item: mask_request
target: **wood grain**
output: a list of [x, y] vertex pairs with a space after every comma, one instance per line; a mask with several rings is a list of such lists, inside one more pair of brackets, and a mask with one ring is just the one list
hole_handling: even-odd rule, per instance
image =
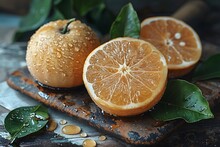
[[183, 124], [183, 121], [172, 121], [164, 123], [160, 123], [155, 120], [147, 113], [133, 117], [114, 117], [102, 112], [92, 101], [87, 92], [84, 86], [72, 89], [66, 90], [54, 90], [43, 87], [34, 81], [26, 67], [19, 69], [13, 73], [11, 75], [7, 81], [10, 86], [15, 89], [43, 103], [49, 106], [57, 109], [86, 122], [88, 124], [97, 128], [100, 130], [105, 132], [128, 143], [138, 145], [143, 144], [147, 145], [154, 144], [159, 141], [163, 139], [166, 135], [173, 131], [174, 129]]
[[[54, 90], [43, 87], [38, 84], [31, 76], [27, 68], [26, 67], [19, 69], [12, 74], [7, 81], [10, 86], [15, 89], [49, 106], [69, 114], [74, 117], [84, 121], [88, 124], [97, 128], [101, 131], [105, 132], [128, 143], [138, 145], [142, 144], [147, 145], [151, 145], [157, 143], [169, 134], [178, 127], [182, 125], [183, 121], [179, 121], [162, 122], [164, 123], [158, 122], [151, 117], [147, 112], [141, 115], [136, 116], [132, 117], [115, 117], [104, 113], [93, 103], [86, 90], [83, 86], [76, 88], [65, 90]], [[200, 88], [212, 107], [219, 103], [220, 85], [220, 81], [217, 80], [213, 81], [205, 81], [196, 83]]]

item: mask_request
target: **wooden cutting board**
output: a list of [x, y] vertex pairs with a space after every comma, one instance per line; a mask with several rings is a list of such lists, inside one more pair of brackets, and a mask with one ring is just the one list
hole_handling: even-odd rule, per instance
[[[139, 145], [142, 144], [147, 145], [151, 145], [156, 143], [161, 140], [165, 137], [175, 129], [185, 122], [178, 120], [166, 122], [159, 122], [153, 119], [147, 112], [143, 114], [137, 116], [129, 117], [114, 117], [102, 112], [92, 101], [86, 90], [83, 86], [67, 90], [53, 90], [40, 86], [31, 76], [26, 66], [18, 70], [11, 74], [7, 81], [9, 86], [49, 106], [57, 109], [86, 122], [90, 125], [95, 127], [101, 131], [127, 142], [127, 143]], [[208, 81], [206, 82], [200, 82], [196, 83], [200, 88], [212, 107], [217, 103], [219, 103], [220, 85], [220, 81]]]

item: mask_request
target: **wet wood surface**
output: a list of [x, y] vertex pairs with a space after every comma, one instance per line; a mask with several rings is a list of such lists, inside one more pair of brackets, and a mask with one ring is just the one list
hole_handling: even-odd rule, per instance
[[40, 86], [31, 76], [27, 68], [25, 67], [16, 71], [11, 75], [7, 81], [10, 86], [15, 89], [51, 107], [55, 108], [76, 118], [85, 121], [89, 125], [96, 127], [96, 128], [109, 134], [130, 144], [142, 145], [149, 145], [154, 144], [159, 141], [163, 139], [166, 135], [170, 133], [179, 126], [183, 124], [183, 121], [172, 121], [164, 123], [158, 122], [151, 117], [148, 113], [132, 117], [116, 117], [105, 113], [99, 108], [95, 104], [91, 99], [88, 94], [86, 90], [83, 86], [77, 88], [66, 90], [53, 90]]
[[[168, 143], [171, 139], [180, 139], [179, 136], [186, 134], [186, 130], [181, 128], [187, 128], [187, 130], [195, 131], [194, 128], [198, 129], [201, 126], [206, 126], [206, 123], [210, 123], [218, 121], [218, 111], [217, 106], [219, 105], [220, 85], [220, 80], [212, 80], [200, 82], [196, 83], [200, 88], [205, 96], [208, 100], [217, 117], [213, 120], [206, 120], [198, 123], [199, 125], [192, 125], [184, 124], [184, 122], [178, 120], [165, 123], [160, 123], [152, 119], [148, 113], [133, 117], [125, 118], [111, 116], [102, 112], [91, 100], [84, 87], [83, 86], [73, 89], [60, 91], [48, 89], [41, 86], [35, 81], [33, 79], [29, 73], [26, 67], [24, 67], [17, 70], [10, 75], [7, 81], [10, 86], [14, 89], [31, 97], [49, 106], [59, 110], [72, 116], [96, 128], [101, 132], [105, 132], [111, 136], [115, 137], [114, 141], [108, 141], [115, 144], [115, 140], [119, 146], [125, 146], [119, 141], [125, 142], [129, 145], [133, 144], [138, 145], [159, 145], [163, 146], [164, 142]], [[202, 60], [206, 59], [207, 57], [216, 53], [219, 51], [218, 47], [214, 46], [205, 42], [203, 45], [204, 47]], [[208, 128], [203, 128], [197, 131], [196, 129], [196, 133], [191, 133], [191, 135], [195, 137], [198, 132], [203, 132], [201, 131]], [[203, 144], [207, 144], [208, 141], [214, 141], [211, 139], [205, 142], [203, 140]], [[168, 136], [173, 132], [175, 137], [177, 138]], [[46, 132], [43, 134], [50, 136], [51, 133]], [[65, 146], [70, 144], [68, 142], [64, 142]], [[189, 138], [183, 137], [190, 140], [187, 141], [192, 142], [190, 139], [190, 133]], [[34, 144], [35, 140], [30, 141]], [[217, 125], [211, 129], [218, 127]], [[203, 138], [201, 135], [199, 139]], [[177, 129], [179, 131], [173, 131]], [[47, 140], [47, 137], [43, 139]]]
[[[108, 132], [109, 136], [114, 136], [113, 139], [109, 140], [103, 144], [103, 146], [108, 145], [114, 144], [114, 146], [128, 146], [134, 143], [139, 144], [137, 135], [130, 133], [130, 137], [137, 138], [136, 142], [127, 140], [127, 136], [122, 134], [129, 131], [126, 130], [130, 128], [135, 129], [139, 128], [135, 125], [137, 121], [143, 121], [140, 119], [133, 118], [133, 120], [129, 120], [129, 119], [121, 121], [120, 118], [116, 118], [102, 113], [90, 100], [86, 100], [88, 97], [84, 88], [72, 89], [71, 92], [67, 91], [55, 91], [44, 88], [38, 85], [30, 76], [25, 66], [16, 71], [9, 77], [8, 82], [12, 87], [26, 94], [30, 93], [33, 98], [46, 104], [46, 100], [49, 106], [53, 104], [52, 108], [53, 107], [71, 115], [76, 112], [75, 117], [82, 121], [87, 122], [87, 124], [97, 127], [99, 131], [104, 132]], [[153, 138], [153, 141], [149, 141], [148, 143], [154, 146], [164, 146], [165, 143], [168, 146], [193, 146], [215, 146], [219, 143], [220, 133], [220, 128], [219, 124], [220, 116], [219, 104], [220, 94], [219, 90], [220, 90], [219, 84], [220, 80], [217, 79], [195, 83], [201, 88], [205, 97], [209, 100], [209, 101], [215, 116], [215, 118], [213, 119], [201, 121], [197, 123], [189, 124], [184, 123], [181, 127], [176, 126], [182, 124], [181, 121], [175, 121], [170, 123], [164, 124], [159, 124], [150, 118], [147, 113], [141, 116], [148, 116], [145, 118], [151, 120], [148, 126], [148, 131], [153, 125], [153, 128], [163, 128], [164, 134], [158, 134], [159, 136], [157, 139]], [[71, 146], [72, 144], [68, 142], [65, 138], [59, 136], [57, 138], [55, 133], [47, 132], [41, 132], [41, 135], [35, 134], [37, 135], [32, 136], [22, 139], [19, 145], [23, 145], [28, 146], [35, 145], [46, 146], [44, 145], [53, 146], [59, 146], [59, 144], [66, 146]], [[218, 47], [208, 43], [203, 43], [204, 50], [202, 59], [204, 59], [218, 52], [219, 52]], [[70, 106], [76, 104], [76, 99], [77, 95], [82, 95], [83, 99], [82, 101], [77, 103], [78, 104], [82, 105], [82, 108], [74, 109]], [[0, 138], [1, 144], [7, 145], [10, 141]], [[71, 95], [74, 94], [74, 90], [78, 93], [73, 101]], [[103, 122], [112, 120], [112, 118], [114, 123], [103, 124]], [[29, 92], [31, 87], [35, 87], [35, 92]], [[51, 142], [51, 138], [58, 140], [57, 143]], [[140, 126], [139, 131], [142, 132], [145, 131]], [[94, 124], [101, 121], [101, 125], [96, 125]], [[128, 125], [124, 125], [125, 121], [129, 122]], [[96, 114], [98, 116], [96, 121], [94, 119]], [[125, 129], [120, 131], [121, 125]], [[88, 108], [92, 110], [91, 112], [87, 112]], [[5, 129], [1, 125], [0, 130]], [[118, 129], [120, 132], [115, 132], [113, 131]], [[55, 96], [56, 101], [50, 97], [53, 97]], [[2, 107], [1, 111], [5, 110]], [[129, 143], [122, 143], [126, 141]], [[17, 83], [19, 85], [13, 85]], [[131, 128], [135, 126], [137, 128]], [[57, 101], [58, 105], [55, 104]]]
[[[147, 112], [141, 115], [130, 117], [125, 118], [121, 117], [114, 117], [102, 112], [92, 101], [88, 94], [86, 90], [83, 86], [76, 88], [65, 90], [55, 90], [43, 87], [36, 82], [31, 76], [26, 66], [17, 70], [11, 74], [7, 81], [12, 88], [17, 90], [49, 106], [59, 110], [87, 123], [87, 124], [107, 133], [108, 134], [129, 144], [142, 145], [153, 145], [159, 142], [174, 130], [183, 124], [183, 121], [172, 121], [164, 123], [159, 123], [153, 119], [151, 117]], [[198, 85], [209, 102], [212, 109], [215, 110], [215, 106], [219, 104], [220, 86], [220, 80], [214, 80], [198, 82], [195, 84]], [[208, 48], [206, 47], [204, 51], [202, 59], [205, 59], [207, 55], [215, 54], [218, 50], [212, 47], [210, 51], [210, 45], [205, 43]]]

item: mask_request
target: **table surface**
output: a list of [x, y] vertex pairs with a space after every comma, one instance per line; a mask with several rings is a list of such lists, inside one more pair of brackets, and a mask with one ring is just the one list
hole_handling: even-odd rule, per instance
[[[4, 128], [3, 121], [4, 123], [4, 118], [9, 111], [17, 107], [22, 106], [34, 105], [40, 103], [10, 88], [5, 81], [10, 74], [15, 70], [26, 65], [25, 60], [25, 49], [26, 43], [16, 43], [10, 44], [11, 40], [10, 40], [15, 30], [15, 26], [11, 26], [5, 27], [0, 25], [0, 92], [0, 145], [8, 145], [7, 134]], [[203, 120], [199, 122], [191, 124], [185, 124], [181, 127], [176, 130], [171, 134], [155, 146], [216, 146], [220, 145], [220, 109], [216, 107], [214, 113], [215, 119]], [[58, 128], [53, 132], [43, 132], [39, 135], [37, 134], [33, 136], [26, 137], [19, 142], [19, 146], [67, 146], [80, 145], [85, 138], [82, 138], [78, 135], [74, 135], [70, 136], [62, 134], [60, 130], [62, 126], [58, 124]], [[78, 125], [82, 128], [83, 132], [86, 132], [89, 136], [89, 138], [96, 140], [99, 146], [131, 146], [107, 134], [104, 134], [89, 126], [83, 123], [68, 115], [53, 109], [49, 107], [49, 111], [53, 119], [57, 122], [63, 119], [67, 120], [68, 124], [74, 124]], [[202, 38], [203, 42], [203, 46], [210, 48], [210, 50], [215, 50], [220, 52], [220, 22], [217, 22], [208, 34], [205, 36], [203, 32], [200, 33], [205, 37]], [[103, 141], [99, 141], [98, 136], [103, 135], [107, 136], [107, 140]]]

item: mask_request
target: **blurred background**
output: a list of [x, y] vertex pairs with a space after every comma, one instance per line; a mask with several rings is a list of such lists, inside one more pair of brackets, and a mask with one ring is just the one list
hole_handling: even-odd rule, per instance
[[[93, 0], [89, 1], [85, 0], [44, 0], [39, 2], [38, 0], [0, 0], [0, 42], [8, 43], [9, 42], [28, 41], [30, 36], [34, 33], [34, 31], [38, 28], [43, 24], [52, 20], [61, 19], [77, 18], [88, 24], [98, 31], [102, 35], [108, 33], [111, 25], [117, 15], [122, 7], [129, 2], [131, 2], [135, 10], [137, 11], [140, 21], [149, 16], [167, 15], [169, 16], [173, 14], [179, 9], [186, 3], [193, 0], [130, 0]], [[198, 32], [203, 39], [208, 40], [214, 43], [219, 44], [215, 37], [219, 38], [220, 30], [220, 0], [202, 0], [206, 5], [209, 10], [202, 13], [206, 13], [200, 19], [195, 22], [189, 22]], [[201, 1], [199, 0], [194, 0], [195, 1]]]
[[[5, 80], [11, 72], [20, 67], [26, 65], [25, 60], [26, 45], [31, 36], [39, 27], [48, 22], [59, 19], [65, 19], [76, 18], [87, 24], [95, 30], [101, 36], [108, 34], [112, 23], [123, 6], [130, 2], [133, 6], [137, 13], [140, 21], [148, 17], [155, 16], [172, 16], [174, 15], [181, 10], [180, 15], [178, 13], [178, 17], [185, 17], [185, 21], [194, 28], [201, 38], [202, 42], [207, 42], [215, 46], [213, 48], [219, 48], [220, 44], [220, 0], [147, 0], [72, 0], [45, 0], [41, 1], [37, 0], [0, 0], [0, 82]], [[186, 5], [193, 2], [202, 3], [202, 5], [196, 5], [191, 9], [181, 9]]]

